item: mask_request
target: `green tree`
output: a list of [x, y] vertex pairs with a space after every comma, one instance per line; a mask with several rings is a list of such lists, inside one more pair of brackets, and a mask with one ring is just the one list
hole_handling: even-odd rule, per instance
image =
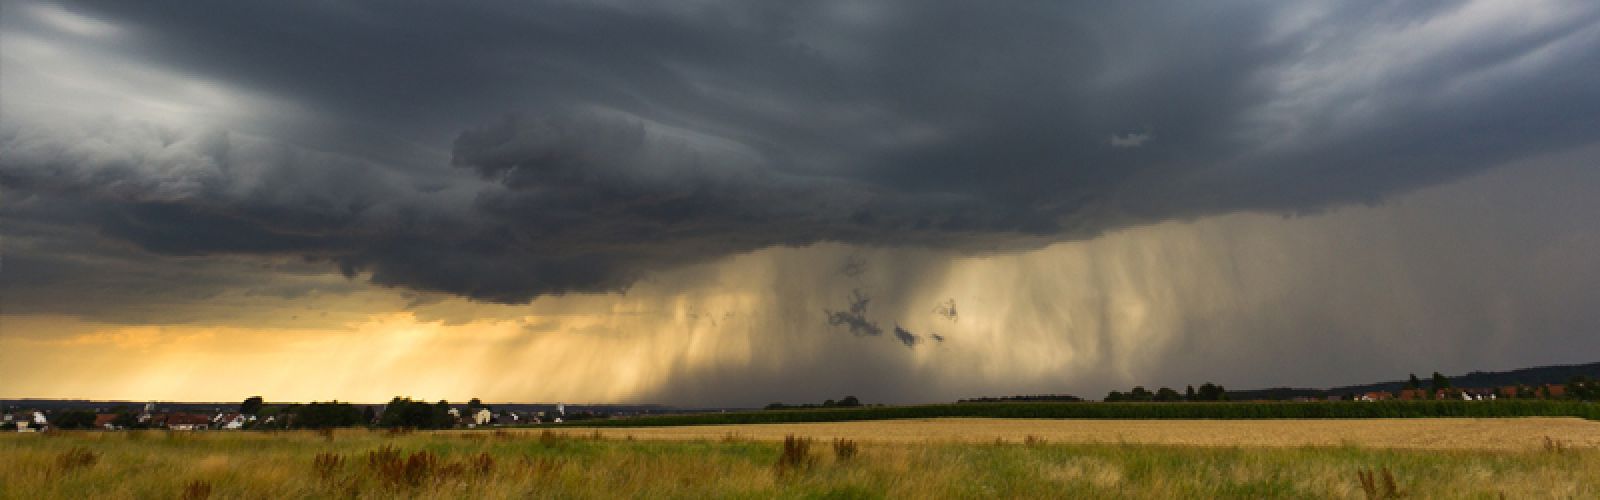
[[1167, 387], [1161, 387], [1156, 391], [1154, 399], [1155, 401], [1166, 402], [1182, 401], [1182, 396], [1176, 391]]
[[1154, 399], [1154, 394], [1148, 390], [1141, 386], [1136, 386], [1130, 390], [1128, 396], [1131, 401], [1150, 401]]
[[442, 401], [437, 405], [431, 405], [423, 401], [415, 401], [409, 398], [395, 397], [385, 407], [382, 414], [378, 419], [378, 425], [382, 427], [397, 428], [419, 428], [423, 429], [448, 427], [454, 423], [450, 421], [448, 413], [448, 404]]
[[259, 413], [264, 403], [262, 396], [252, 396], [245, 399], [239, 406], [239, 413], [247, 415], [255, 415]]
[[67, 429], [89, 429], [93, 427], [96, 418], [96, 414], [92, 412], [80, 410], [72, 410], [63, 412], [54, 418], [52, 424], [58, 428]]
[[456, 424], [455, 420], [449, 413], [449, 403], [445, 400], [440, 400], [432, 407], [432, 416], [433, 423], [432, 428], [441, 429], [453, 428]]
[[1111, 390], [1108, 394], [1104, 400], [1104, 402], [1119, 402], [1125, 400], [1125, 396], [1121, 391]]
[[1185, 401], [1196, 401], [1197, 395], [1194, 387], [1192, 384], [1186, 386], [1185, 393], [1184, 397]]
[[1430, 384], [1430, 397], [1432, 397], [1440, 391], [1450, 389], [1451, 385], [1449, 379], [1440, 373], [1438, 372], [1433, 372]]
[[1222, 401], [1227, 399], [1226, 392], [1224, 387], [1210, 382], [1207, 382], [1201, 385], [1197, 393], [1197, 399], [1201, 401]]
[[1421, 382], [1419, 378], [1413, 373], [1409, 375], [1409, 378], [1405, 388], [1410, 389], [1421, 389]]
[[324, 403], [313, 402], [308, 404], [295, 406], [292, 411], [292, 428], [312, 428], [316, 429], [340, 427], [350, 427], [362, 424], [362, 412], [349, 403], [343, 403], [335, 401]]
[[845, 407], [859, 407], [862, 405], [858, 398], [854, 396], [848, 395], [842, 399], [838, 402], [838, 406]]

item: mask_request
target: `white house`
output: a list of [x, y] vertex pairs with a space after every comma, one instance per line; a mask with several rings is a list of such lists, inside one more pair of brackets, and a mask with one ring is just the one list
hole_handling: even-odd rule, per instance
[[492, 412], [485, 408], [480, 408], [473, 416], [473, 420], [474, 424], [480, 426], [485, 425], [493, 420]]

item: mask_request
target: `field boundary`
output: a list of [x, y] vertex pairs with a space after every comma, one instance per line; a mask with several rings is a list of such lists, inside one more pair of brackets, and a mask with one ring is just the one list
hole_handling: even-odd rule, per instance
[[1065, 419], [1208, 419], [1231, 420], [1272, 419], [1471, 418], [1534, 417], [1573, 417], [1600, 421], [1600, 404], [1580, 401], [1512, 400], [1486, 402], [1472, 401], [1282, 402], [1132, 403], [968, 403], [904, 406], [879, 406], [855, 408], [806, 409], [644, 416], [570, 422], [556, 425], [563, 427], [637, 427], [825, 422], [955, 417]]

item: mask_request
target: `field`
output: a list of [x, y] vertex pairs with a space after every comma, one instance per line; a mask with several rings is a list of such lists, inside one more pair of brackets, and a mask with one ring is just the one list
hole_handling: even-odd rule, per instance
[[1348, 419], [1532, 417], [1574, 417], [1600, 420], [1600, 404], [1585, 401], [1524, 399], [1486, 402], [1447, 400], [1361, 402], [1352, 401], [1307, 403], [1282, 401], [1264, 402], [1144, 403], [1071, 403], [1047, 402], [968, 403], [844, 408], [824, 408], [648, 416], [630, 418], [577, 422], [578, 426], [622, 426], [626, 427], [814, 422], [962, 417], [1072, 419], [1244, 419]]
[[[0, 498], [497, 498], [520, 497], [569, 498], [771, 498], [1087, 497], [1102, 498], [1370, 498], [1395, 493], [1411, 498], [1592, 498], [1600, 494], [1600, 423], [1568, 418], [1454, 419], [1271, 421], [1120, 421], [944, 420], [689, 427], [390, 433], [364, 430], [317, 432], [65, 432], [52, 435], [0, 434]], [[781, 439], [790, 434], [813, 438], [807, 445], [785, 445]], [[850, 438], [841, 455], [832, 438]]]
[[1571, 418], [1538, 417], [1509, 419], [1464, 419], [1280, 420], [1055, 420], [1031, 419], [922, 419], [877, 421], [619, 428], [598, 428], [591, 431], [569, 430], [574, 433], [597, 432], [609, 439], [713, 440], [729, 437], [780, 442], [787, 435], [845, 438], [865, 442], [902, 443], [949, 442], [992, 443], [996, 440], [1018, 442], [1030, 436], [1055, 443], [1265, 447], [1354, 446], [1428, 450], [1495, 450], [1510, 451], [1542, 449], [1547, 436], [1577, 448], [1600, 448], [1600, 422]]

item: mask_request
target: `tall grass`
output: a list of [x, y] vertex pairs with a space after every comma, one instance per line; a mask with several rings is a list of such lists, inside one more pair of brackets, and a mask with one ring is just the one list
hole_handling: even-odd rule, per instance
[[418, 432], [398, 435], [349, 429], [332, 442], [313, 432], [247, 433], [197, 433], [181, 439], [126, 438], [123, 433], [67, 432], [53, 438], [15, 434], [0, 436], [0, 498], [620, 498], [1292, 498], [1559, 498], [1600, 496], [1600, 451], [1581, 443], [1513, 451], [1397, 451], [1348, 446], [1285, 448], [1192, 447], [1113, 444], [1081, 445], [1015, 436], [1003, 444], [833, 442], [834, 453], [818, 452], [813, 436], [795, 436], [783, 443], [711, 437], [700, 441], [631, 441], [527, 432], [475, 433]]

